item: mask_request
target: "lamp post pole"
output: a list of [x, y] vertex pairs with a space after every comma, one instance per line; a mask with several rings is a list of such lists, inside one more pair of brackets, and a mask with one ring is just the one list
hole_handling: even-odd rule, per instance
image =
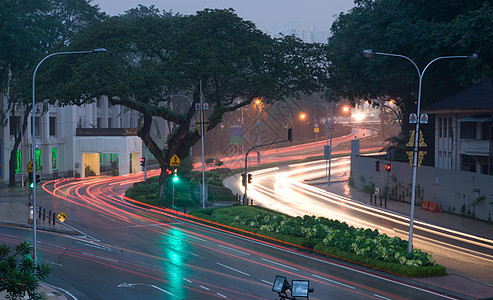
[[389, 53], [377, 52], [373, 50], [364, 50], [363, 52], [365, 57], [371, 57], [374, 55], [380, 55], [404, 58], [411, 62], [413, 64], [417, 71], [419, 79], [418, 93], [417, 112], [417, 119], [415, 131], [414, 142], [413, 156], [412, 169], [412, 181], [411, 202], [410, 221], [409, 232], [408, 249], [408, 253], [411, 253], [413, 249], [412, 242], [413, 244], [413, 231], [414, 211], [416, 183], [417, 163], [418, 154], [419, 138], [420, 110], [421, 97], [422, 85], [422, 79], [425, 72], [430, 65], [436, 61], [443, 59], [451, 59], [460, 58], [473, 59], [477, 59], [477, 54], [468, 55], [462, 56], [444, 56], [438, 57], [430, 61], [421, 72], [418, 67], [414, 61], [408, 57], [403, 55]]
[[32, 87], [32, 126], [32, 147], [33, 177], [33, 185], [32, 189], [33, 207], [33, 257], [34, 265], [38, 264], [37, 263], [37, 235], [36, 204], [36, 169], [37, 165], [36, 160], [36, 143], [35, 120], [35, 80], [37, 71], [41, 64], [47, 59], [51, 57], [56, 55], [75, 54], [87, 54], [96, 53], [107, 52], [107, 49], [102, 48], [84, 51], [57, 52], [48, 55], [41, 60], [36, 67], [33, 74]]
[[[327, 146], [329, 147], [329, 151], [328, 160], [329, 161], [328, 172], [326, 172], [328, 176], [327, 180], [328, 186], [330, 186], [331, 168], [331, 159], [332, 139], [332, 127], [333, 121], [332, 123], [333, 117], [333, 102], [331, 102], [330, 113], [330, 136], [329, 133], [329, 128], [328, 121], [329, 113], [329, 109], [327, 105], [323, 103], [318, 103], [316, 104], [323, 105], [327, 110], [327, 119], [325, 123], [326, 123], [327, 133]], [[329, 146], [329, 142], [330, 140], [330, 144]]]

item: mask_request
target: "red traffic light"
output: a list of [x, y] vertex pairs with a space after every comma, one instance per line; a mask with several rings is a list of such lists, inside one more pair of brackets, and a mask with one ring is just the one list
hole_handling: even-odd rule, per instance
[[391, 165], [390, 164], [386, 164], [385, 167], [386, 171], [389, 172], [391, 171]]

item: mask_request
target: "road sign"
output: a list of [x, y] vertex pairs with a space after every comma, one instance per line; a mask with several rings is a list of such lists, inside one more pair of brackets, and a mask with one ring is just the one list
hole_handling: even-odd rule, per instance
[[415, 113], [411, 113], [409, 117], [409, 123], [413, 124], [417, 123], [417, 115]]
[[33, 171], [33, 160], [31, 160], [27, 165], [27, 172], [32, 173]]
[[173, 166], [180, 166], [180, 160], [177, 155], [174, 155], [170, 160], [170, 165]]
[[428, 115], [426, 113], [422, 113], [424, 114], [421, 114], [420, 119], [420, 123], [423, 124], [427, 124], [428, 122]]
[[319, 126], [318, 122], [317, 124], [316, 122], [314, 125], [314, 128], [318, 128]]
[[[427, 146], [427, 145], [424, 140], [421, 130], [419, 131], [418, 150], [418, 157], [417, 166], [418, 168], [421, 164], [424, 157], [427, 153], [427, 151], [424, 151]], [[414, 149], [415, 137], [415, 130], [413, 130], [410, 137], [409, 141], [406, 145], [406, 146], [409, 150], [405, 152], [408, 156], [411, 167], [413, 166], [414, 158], [414, 151], [410, 151]]]
[[64, 212], [60, 212], [57, 216], [58, 220], [63, 223], [67, 218], [67, 216]]
[[318, 133], [320, 129], [318, 128], [314, 128], [314, 133]]

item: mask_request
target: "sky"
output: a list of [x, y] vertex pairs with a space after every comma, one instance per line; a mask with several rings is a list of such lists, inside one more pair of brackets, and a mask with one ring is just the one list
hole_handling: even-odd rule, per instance
[[258, 28], [264, 31], [270, 31], [285, 28], [294, 28], [307, 29], [313, 25], [316, 31], [324, 31], [329, 32], [331, 25], [339, 13], [349, 11], [354, 5], [353, 0], [93, 0], [90, 4], [99, 6], [101, 10], [111, 16], [122, 14], [125, 11], [136, 7], [140, 4], [147, 6], [155, 5], [158, 9], [186, 15], [195, 14], [195, 12], [208, 8], [233, 8], [238, 15], [242, 18], [254, 22]]

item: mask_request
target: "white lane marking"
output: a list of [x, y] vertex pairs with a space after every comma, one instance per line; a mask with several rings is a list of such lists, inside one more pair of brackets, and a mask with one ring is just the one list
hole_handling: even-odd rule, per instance
[[219, 247], [222, 247], [229, 250], [238, 252], [239, 253], [246, 255], [250, 255], [249, 253], [242, 251], [229, 247], [223, 245], [219, 245]]
[[96, 248], [102, 250], [108, 251], [112, 251], [112, 249], [108, 247], [104, 246], [101, 246], [97, 244], [91, 243], [86, 243], [78, 241], [77, 243], [80, 244], [90, 247]]
[[46, 283], [43, 282], [43, 286], [44, 285], [51, 287], [51, 288], [59, 290], [63, 292], [73, 299], [74, 300], [78, 300], [78, 298], [77, 298], [69, 292], [66, 290], [62, 288], [54, 286], [50, 284]]
[[139, 283], [128, 283], [124, 282], [120, 284], [116, 287], [122, 288], [123, 287], [131, 287], [129, 288], [136, 286], [148, 286], [156, 289], [172, 296], [176, 296], [170, 292], [165, 290], [161, 288], [151, 284]]
[[46, 261], [47, 263], [58, 266], [62, 266], [63, 268], [63, 266], [64, 265], [60, 264], [54, 262], [48, 261]]
[[232, 270], [244, 275], [249, 276], [250, 276], [249, 274], [233, 268], [226, 265], [222, 264], [218, 262], [217, 263], [217, 264], [228, 269]]
[[290, 269], [297, 271], [298, 271], [298, 269], [293, 267], [282, 264], [274, 261], [263, 258], [260, 259], [263, 260], [273, 264], [277, 265]]
[[209, 291], [210, 289], [204, 286], [200, 285], [199, 286], [199, 287], [205, 290]]
[[228, 297], [219, 293], [216, 293], [217, 295], [223, 298], [227, 298]]
[[190, 234], [186, 234], [185, 232], [184, 236], [185, 235], [192, 238], [205, 242], [207, 242], [207, 240], [200, 238]]
[[391, 300], [393, 299], [389, 298], [376, 294], [373, 294], [373, 296], [383, 299], [387, 300]]
[[189, 282], [187, 283], [192, 283], [194, 282], [188, 279], [184, 278], [183, 279], [183, 280]]
[[118, 262], [118, 260], [115, 260], [99, 256], [90, 254], [88, 253], [84, 253], [84, 252], [81, 254], [94, 257], [101, 259], [110, 261], [114, 262]]
[[312, 276], [313, 276], [320, 279], [330, 282], [343, 286], [353, 289], [355, 289], [355, 287], [348, 285], [344, 284], [340, 282], [329, 279], [325, 277], [319, 276], [315, 274], [312, 274]]
[[261, 282], [263, 282], [271, 286], [274, 284], [270, 282], [265, 280], [261, 280]]

